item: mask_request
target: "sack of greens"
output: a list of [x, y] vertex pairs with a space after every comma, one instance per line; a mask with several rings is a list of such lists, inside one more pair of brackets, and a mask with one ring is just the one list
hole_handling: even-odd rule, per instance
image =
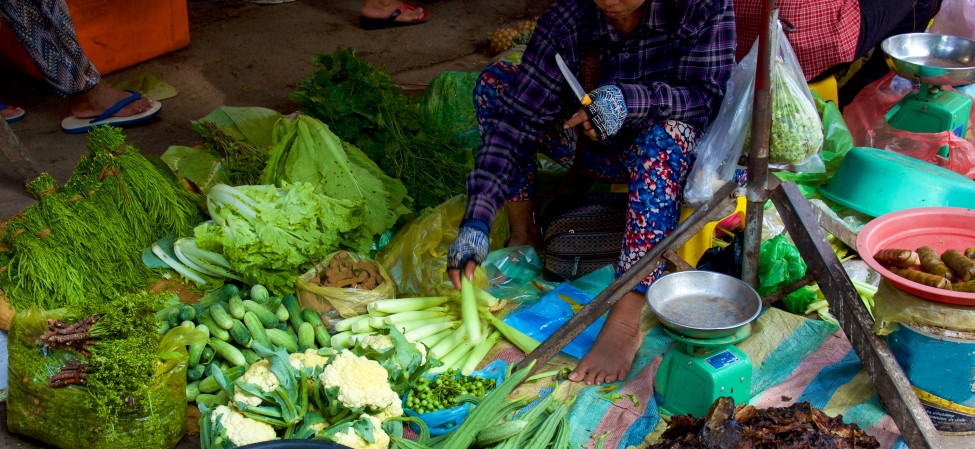
[[137, 293], [109, 300], [95, 301], [63, 309], [45, 311], [35, 307], [19, 312], [13, 319], [8, 339], [10, 381], [7, 403], [7, 426], [12, 433], [22, 434], [61, 448], [124, 449], [134, 448], [171, 449], [186, 432], [186, 387], [187, 345], [204, 341], [206, 336], [194, 330], [178, 326], [162, 336], [157, 331], [156, 311], [162, 306], [162, 297], [151, 293]]

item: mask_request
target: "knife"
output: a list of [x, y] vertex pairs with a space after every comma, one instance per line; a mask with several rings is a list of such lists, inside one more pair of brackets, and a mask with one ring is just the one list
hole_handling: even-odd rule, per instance
[[555, 59], [560, 71], [575, 95], [579, 100], [582, 106], [585, 107], [592, 103], [591, 99], [585, 91], [575, 76], [571, 72], [559, 54], [555, 54]]

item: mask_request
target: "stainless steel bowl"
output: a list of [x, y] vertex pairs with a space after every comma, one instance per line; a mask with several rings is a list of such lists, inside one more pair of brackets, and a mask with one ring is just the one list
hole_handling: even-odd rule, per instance
[[881, 47], [885, 54], [887, 64], [894, 73], [917, 82], [935, 85], [957, 86], [972, 83], [975, 79], [975, 41], [959, 37], [929, 33], [911, 33], [889, 37], [882, 42]]
[[761, 298], [755, 290], [740, 280], [724, 274], [704, 271], [684, 271], [666, 275], [654, 282], [648, 289], [646, 294], [647, 302], [663, 325], [680, 334], [695, 338], [717, 338], [729, 336], [758, 317], [761, 312]]

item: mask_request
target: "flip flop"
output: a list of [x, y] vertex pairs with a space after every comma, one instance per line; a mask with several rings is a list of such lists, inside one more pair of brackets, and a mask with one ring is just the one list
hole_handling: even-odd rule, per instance
[[133, 90], [126, 90], [133, 94], [117, 102], [97, 117], [93, 119], [83, 119], [72, 116], [65, 118], [62, 122], [62, 128], [65, 133], [74, 134], [86, 132], [97, 126], [103, 125], [124, 126], [140, 123], [148, 120], [157, 115], [161, 110], [162, 104], [157, 101], [153, 102], [153, 106], [148, 110], [144, 112], [130, 116], [122, 117], [112, 117], [117, 113], [132, 102], [142, 98], [141, 94]]
[[[15, 116], [10, 117], [4, 120], [9, 124], [15, 123], [24, 119], [26, 115], [26, 111], [22, 110], [21, 109], [21, 113]], [[7, 108], [7, 104], [0, 102], [0, 110]]]
[[393, 27], [417, 25], [427, 22], [430, 17], [429, 11], [424, 11], [421, 18], [418, 20], [406, 22], [397, 22], [395, 19], [400, 16], [403, 12], [415, 10], [414, 7], [404, 3], [396, 10], [387, 17], [383, 19], [360, 16], [360, 27], [365, 30], [375, 30]]

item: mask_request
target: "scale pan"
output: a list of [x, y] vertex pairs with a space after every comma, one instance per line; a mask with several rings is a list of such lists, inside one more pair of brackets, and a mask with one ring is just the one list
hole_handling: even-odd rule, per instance
[[666, 275], [657, 280], [648, 288], [646, 296], [648, 304], [663, 325], [677, 333], [688, 337], [710, 339], [725, 337], [732, 335], [755, 319], [760, 315], [762, 306], [761, 299], [757, 292], [739, 279], [723, 274], [704, 271], [684, 271]]
[[953, 86], [969, 84], [975, 81], [975, 41], [959, 37], [929, 33], [910, 33], [890, 37], [884, 40], [881, 45], [888, 65], [893, 72], [917, 83]]

